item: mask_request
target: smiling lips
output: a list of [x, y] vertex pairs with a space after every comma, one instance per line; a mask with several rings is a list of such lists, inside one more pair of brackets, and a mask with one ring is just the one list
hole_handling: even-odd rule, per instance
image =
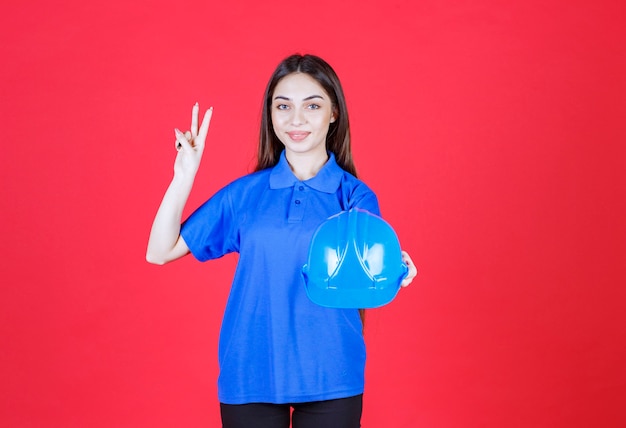
[[301, 131], [292, 131], [287, 133], [291, 139], [291, 140], [296, 141], [301, 141], [305, 139], [310, 133], [311, 132]]

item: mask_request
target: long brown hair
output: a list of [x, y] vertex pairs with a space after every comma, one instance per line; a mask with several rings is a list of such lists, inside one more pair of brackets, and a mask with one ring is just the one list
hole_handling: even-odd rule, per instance
[[326, 149], [333, 153], [339, 166], [356, 177], [356, 169], [353, 162], [350, 143], [350, 132], [349, 121], [346, 103], [342, 87], [338, 77], [330, 65], [318, 56], [294, 54], [284, 59], [277, 67], [271, 77], [265, 89], [259, 138], [256, 171], [275, 166], [279, 160], [280, 154], [285, 147], [274, 133], [271, 112], [272, 96], [276, 86], [281, 79], [292, 73], [305, 73], [317, 81], [330, 97], [336, 116], [336, 120], [330, 124], [326, 142]]
[[[317, 56], [294, 54], [284, 59], [276, 68], [269, 81], [265, 90], [264, 97], [258, 147], [256, 171], [258, 171], [275, 166], [278, 162], [282, 151], [284, 147], [274, 132], [271, 116], [272, 97], [276, 86], [281, 79], [292, 73], [305, 73], [317, 81], [330, 97], [336, 116], [336, 120], [330, 124], [326, 140], [326, 148], [335, 155], [336, 162], [343, 169], [356, 177], [357, 173], [353, 160], [351, 151], [349, 118], [344, 93], [338, 76], [329, 64]], [[359, 309], [360, 316], [363, 326], [365, 325], [365, 310]]]

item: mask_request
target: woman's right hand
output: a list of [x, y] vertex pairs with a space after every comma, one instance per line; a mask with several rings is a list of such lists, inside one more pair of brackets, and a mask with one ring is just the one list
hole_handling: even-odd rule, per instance
[[199, 106], [197, 102], [192, 108], [191, 129], [183, 134], [180, 130], [175, 129], [175, 134], [176, 138], [175, 143], [178, 153], [175, 161], [174, 168], [175, 175], [184, 177], [193, 178], [198, 170], [204, 149], [213, 109], [211, 106], [205, 113], [201, 124], [198, 128]]

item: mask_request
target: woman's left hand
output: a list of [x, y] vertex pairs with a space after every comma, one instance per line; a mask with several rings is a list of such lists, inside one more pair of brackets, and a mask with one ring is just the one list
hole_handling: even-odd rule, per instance
[[409, 269], [408, 275], [406, 277], [401, 283], [401, 287], [405, 287], [409, 285], [417, 275], [418, 271], [410, 256], [406, 251], [402, 251], [402, 259]]

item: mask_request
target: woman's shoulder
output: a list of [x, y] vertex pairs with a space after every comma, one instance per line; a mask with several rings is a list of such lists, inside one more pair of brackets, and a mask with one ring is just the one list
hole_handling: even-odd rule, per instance
[[243, 192], [245, 192], [259, 188], [259, 186], [267, 186], [269, 182], [269, 177], [271, 169], [264, 169], [264, 170], [252, 172], [235, 179], [224, 187], [231, 193], [237, 194]]
[[371, 187], [362, 179], [355, 176], [347, 171], [343, 170], [342, 183], [342, 187], [351, 189], [355, 191], [367, 193], [374, 193]]

